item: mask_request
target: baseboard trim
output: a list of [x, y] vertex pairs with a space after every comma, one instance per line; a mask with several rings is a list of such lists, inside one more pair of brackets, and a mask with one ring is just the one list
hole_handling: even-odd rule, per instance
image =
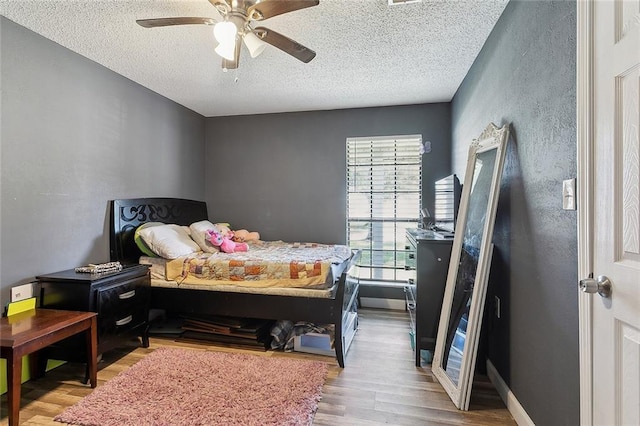
[[486, 364], [487, 368], [487, 375], [496, 388], [501, 398], [516, 422], [520, 426], [535, 426], [535, 423], [530, 418], [515, 396], [504, 381], [491, 361], [487, 360]]
[[361, 297], [360, 302], [362, 307], [374, 308], [396, 310], [406, 310], [406, 303], [404, 299], [387, 299], [379, 298]]

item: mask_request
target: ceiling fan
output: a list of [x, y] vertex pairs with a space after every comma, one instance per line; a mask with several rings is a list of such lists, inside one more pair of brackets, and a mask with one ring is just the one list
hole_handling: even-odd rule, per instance
[[320, 0], [208, 0], [216, 8], [224, 20], [220, 22], [213, 18], [195, 17], [178, 17], [135, 20], [140, 26], [147, 28], [180, 25], [213, 25], [214, 35], [219, 44], [214, 51], [223, 57], [222, 66], [224, 70], [238, 68], [241, 46], [243, 40], [252, 58], [256, 57], [263, 51], [267, 43], [305, 63], [309, 62], [317, 55], [314, 51], [279, 33], [264, 27], [252, 27], [252, 21], [262, 21], [275, 16], [294, 11], [318, 5]]

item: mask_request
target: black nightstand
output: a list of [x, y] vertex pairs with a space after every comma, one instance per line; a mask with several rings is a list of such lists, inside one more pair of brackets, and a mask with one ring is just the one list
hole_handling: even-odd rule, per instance
[[[98, 353], [102, 353], [115, 347], [122, 345], [123, 341], [134, 336], [141, 336], [143, 347], [149, 347], [148, 332], [148, 315], [150, 299], [150, 279], [148, 267], [144, 265], [133, 265], [125, 267], [122, 271], [100, 274], [76, 273], [74, 269], [37, 276], [40, 288], [40, 306], [43, 308], [98, 312]], [[58, 359], [73, 360], [85, 354], [74, 354], [74, 345], [67, 341], [66, 350], [63, 344], [54, 354]]]

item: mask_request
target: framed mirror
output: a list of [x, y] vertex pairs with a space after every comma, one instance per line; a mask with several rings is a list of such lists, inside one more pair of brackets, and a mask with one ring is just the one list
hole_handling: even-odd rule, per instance
[[458, 409], [468, 410], [480, 332], [493, 247], [492, 237], [506, 147], [509, 134], [508, 124], [498, 129], [492, 122], [478, 138], [471, 143], [460, 204], [439, 325], [432, 368], [433, 373], [445, 389]]

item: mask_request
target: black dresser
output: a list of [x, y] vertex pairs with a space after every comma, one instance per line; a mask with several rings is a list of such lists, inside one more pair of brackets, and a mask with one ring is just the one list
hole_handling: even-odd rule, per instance
[[[144, 265], [126, 266], [122, 271], [100, 274], [76, 273], [74, 269], [37, 276], [40, 289], [40, 306], [44, 308], [98, 312], [98, 353], [102, 353], [121, 344], [124, 339], [129, 339], [133, 336], [141, 336], [143, 346], [148, 348], [148, 315], [150, 299], [150, 279], [148, 267]], [[53, 352], [58, 359], [73, 360], [79, 356], [73, 353], [74, 342], [67, 342], [66, 346], [62, 345]]]
[[443, 234], [422, 229], [408, 229], [406, 233], [406, 251], [405, 268], [411, 272], [405, 290], [408, 310], [410, 314], [411, 328], [415, 341], [415, 356], [416, 366], [421, 366], [421, 350], [434, 351], [447, 276], [453, 240], [452, 234]]

